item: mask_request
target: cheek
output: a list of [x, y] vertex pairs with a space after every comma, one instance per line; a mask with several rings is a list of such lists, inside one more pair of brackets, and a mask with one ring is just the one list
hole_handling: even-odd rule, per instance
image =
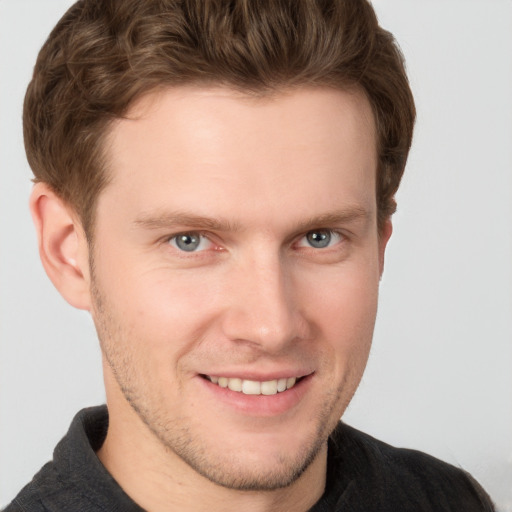
[[211, 283], [192, 274], [177, 274], [164, 270], [143, 272], [137, 275], [131, 274], [115, 291], [117, 298], [117, 313], [130, 329], [138, 334], [138, 338], [155, 349], [155, 357], [188, 350], [187, 348], [201, 338], [205, 330], [213, 322], [215, 315], [213, 298], [217, 292], [216, 287]]
[[[309, 309], [309, 314], [327, 345], [332, 358], [336, 361], [337, 365], [345, 368], [347, 364], [355, 364], [364, 366], [370, 349], [377, 309], [378, 295], [378, 271], [373, 269], [363, 265], [348, 267], [332, 273], [322, 286], [310, 286], [303, 290], [304, 297], [308, 297]], [[339, 367], [340, 372], [344, 371]]]
[[303, 285], [302, 295], [306, 297], [312, 308], [324, 319], [323, 324], [327, 325], [346, 326], [340, 332], [344, 332], [348, 328], [358, 330], [368, 323], [373, 324], [377, 306], [379, 279], [378, 269], [364, 265], [354, 265], [333, 269], [320, 280], [315, 276], [311, 276]]

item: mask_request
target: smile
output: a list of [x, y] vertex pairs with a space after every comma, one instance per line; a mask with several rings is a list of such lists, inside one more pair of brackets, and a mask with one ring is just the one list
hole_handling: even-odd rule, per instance
[[211, 382], [223, 388], [227, 388], [232, 391], [239, 392], [248, 395], [274, 395], [293, 388], [299, 379], [295, 377], [284, 378], [267, 381], [261, 381], [247, 380], [239, 378], [231, 378], [205, 375], [205, 378]]

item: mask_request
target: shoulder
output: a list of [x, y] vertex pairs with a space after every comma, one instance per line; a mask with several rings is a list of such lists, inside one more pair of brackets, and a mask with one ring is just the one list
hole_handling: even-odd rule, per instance
[[[417, 450], [398, 448], [392, 446], [344, 424], [342, 422], [331, 437], [331, 448], [338, 470], [349, 474], [351, 492], [364, 498], [371, 510], [391, 510], [460, 511], [493, 511], [494, 507], [488, 495], [476, 481], [465, 471]], [[388, 508], [381, 508], [382, 503], [388, 504]]]
[[59, 479], [53, 463], [51, 462], [45, 465], [34, 477], [32, 481], [23, 488], [11, 503], [3, 512], [45, 512], [52, 509], [51, 507], [53, 502], [64, 494], [66, 494], [65, 485]]
[[84, 482], [97, 481], [97, 468], [100, 464], [94, 452], [93, 447], [102, 441], [108, 420], [107, 410], [104, 406], [85, 409], [79, 412], [75, 417], [68, 432], [55, 448], [53, 460], [44, 465], [28, 484], [23, 488], [3, 512], [48, 512], [68, 510], [78, 510], [86, 512], [99, 510], [94, 503], [94, 493], [86, 492]]
[[24, 487], [4, 512], [58, 512], [69, 511], [92, 512], [119, 510], [126, 512], [141, 512], [142, 510], [124, 491], [107, 471], [95, 453], [103, 443], [108, 427], [108, 410], [105, 406], [84, 409], [76, 415], [67, 433], [54, 450], [53, 460], [45, 465], [28, 485]]
[[82, 512], [92, 512], [97, 510], [97, 509], [71, 479], [62, 478], [53, 461], [46, 464], [34, 477], [32, 481], [23, 488], [11, 503], [2, 512], [58, 512], [66, 510], [79, 510]]

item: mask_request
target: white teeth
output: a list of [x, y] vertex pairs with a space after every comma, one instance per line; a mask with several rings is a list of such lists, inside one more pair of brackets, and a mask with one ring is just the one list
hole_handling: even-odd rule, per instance
[[287, 385], [286, 383], [287, 389], [289, 389], [294, 386], [296, 382], [296, 378], [294, 377], [292, 377], [287, 379]]
[[261, 394], [266, 395], [273, 395], [277, 394], [277, 380], [274, 380], [270, 381], [266, 381], [261, 383]]
[[242, 384], [242, 380], [238, 378], [230, 378], [232, 379], [228, 379], [228, 387], [230, 390], [240, 392], [243, 388]]
[[277, 381], [277, 391], [280, 392], [285, 391], [287, 387], [287, 380], [286, 378], [282, 378]]
[[244, 380], [242, 386], [242, 391], [244, 394], [253, 395], [257, 395], [261, 394], [261, 383], [256, 381], [246, 380]]
[[239, 378], [232, 378], [212, 376], [206, 376], [213, 383], [218, 385], [223, 388], [227, 388], [232, 391], [239, 392], [249, 395], [266, 395], [268, 396], [277, 394], [293, 387], [297, 381], [297, 377], [284, 378], [268, 381], [259, 382], [261, 381], [244, 380]]

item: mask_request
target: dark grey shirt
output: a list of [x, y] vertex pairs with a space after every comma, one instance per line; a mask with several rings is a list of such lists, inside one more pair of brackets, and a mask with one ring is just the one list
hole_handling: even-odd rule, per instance
[[[326, 489], [323, 496], [309, 512], [440, 512], [449, 511], [458, 512], [495, 511], [491, 501], [483, 489], [464, 471], [420, 452], [394, 448], [340, 422], [329, 441], [329, 450]], [[3, 512], [139, 512], [143, 510], [127, 495], [105, 469], [95, 453], [101, 446], [105, 438], [108, 426], [108, 412], [105, 406], [81, 410], [74, 419], [67, 434], [56, 447], [53, 460], [45, 465]]]

